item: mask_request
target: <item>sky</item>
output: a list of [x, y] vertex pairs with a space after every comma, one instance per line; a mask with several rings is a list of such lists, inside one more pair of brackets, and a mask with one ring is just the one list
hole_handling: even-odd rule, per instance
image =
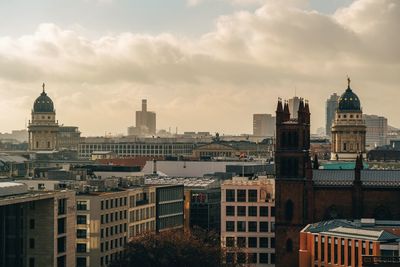
[[207, 131], [228, 134], [252, 133], [252, 113], [274, 113], [278, 97], [286, 99], [296, 95], [309, 100], [312, 116], [312, 131], [325, 125], [325, 100], [333, 93], [342, 94], [347, 86], [347, 74], [351, 77], [353, 90], [360, 97], [364, 113], [386, 116], [390, 125], [400, 127], [400, 118], [397, 114], [397, 105], [400, 94], [400, 36], [397, 29], [400, 24], [400, 1], [396, 0], [151, 0], [62, 0], [11, 1], [0, 0], [0, 114], [0, 132], [9, 132], [13, 129], [22, 129], [30, 118], [33, 102], [41, 92], [41, 85], [45, 81], [47, 94], [53, 99], [59, 124], [78, 126], [84, 136], [125, 133], [128, 126], [134, 125], [134, 111], [140, 109], [142, 98], [148, 98], [148, 109], [157, 112], [157, 129], [165, 129], [178, 127], [178, 131]]

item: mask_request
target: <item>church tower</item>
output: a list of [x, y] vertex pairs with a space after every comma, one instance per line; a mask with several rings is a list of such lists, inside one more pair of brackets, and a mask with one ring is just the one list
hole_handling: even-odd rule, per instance
[[276, 142], [275, 157], [276, 179], [275, 183], [276, 197], [276, 226], [275, 230], [276, 238], [276, 267], [298, 266], [299, 237], [299, 233], [304, 226], [312, 219], [312, 202], [313, 198], [312, 193], [312, 172], [309, 152], [310, 146], [310, 114], [309, 105], [301, 99], [297, 113], [297, 118], [291, 118], [287, 101], [283, 104], [281, 100], [278, 101], [276, 116]]
[[332, 128], [332, 137], [331, 160], [347, 160], [354, 161], [360, 153], [361, 153], [365, 159], [366, 153], [366, 126], [363, 117], [362, 110], [359, 98], [352, 90], [350, 86], [350, 80], [348, 77], [348, 87], [339, 99], [338, 108], [335, 115], [335, 119]]
[[58, 147], [57, 143], [57, 139], [59, 128], [57, 121], [56, 123], [54, 106], [53, 102], [50, 97], [48, 97], [45, 91], [45, 83], [42, 84], [43, 90], [40, 96], [35, 100], [32, 111], [32, 117], [28, 127], [29, 139], [29, 150], [33, 151], [56, 150]]

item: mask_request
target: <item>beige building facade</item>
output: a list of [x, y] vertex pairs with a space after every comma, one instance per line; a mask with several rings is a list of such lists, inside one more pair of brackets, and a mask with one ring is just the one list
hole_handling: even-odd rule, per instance
[[366, 127], [359, 98], [352, 90], [350, 87], [350, 79], [348, 79], [348, 87], [344, 93], [339, 99], [338, 109], [336, 110], [335, 119], [332, 128], [331, 136], [332, 140], [331, 159], [334, 160], [355, 160], [359, 154], [362, 154], [365, 159], [366, 153]]
[[221, 186], [221, 245], [226, 251], [226, 260], [227, 264], [246, 264], [249, 266], [274, 266], [275, 260], [275, 201], [274, 192], [275, 184], [273, 179], [262, 177], [252, 180], [245, 177], [235, 177], [231, 180], [226, 180]]

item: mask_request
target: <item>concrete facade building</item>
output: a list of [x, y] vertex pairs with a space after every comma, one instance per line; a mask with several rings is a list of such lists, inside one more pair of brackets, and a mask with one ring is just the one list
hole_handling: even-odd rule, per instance
[[258, 136], [262, 137], [273, 136], [275, 131], [275, 117], [270, 114], [253, 114], [253, 136]]
[[337, 111], [338, 106], [338, 102], [340, 97], [335, 93], [334, 92], [326, 101], [326, 118], [325, 135], [327, 136], [331, 136], [332, 125], [335, 119], [336, 109]]
[[332, 139], [331, 160], [350, 160], [354, 161], [360, 153], [361, 153], [365, 159], [366, 153], [366, 126], [363, 118], [361, 106], [358, 96], [354, 93], [350, 87], [350, 79], [348, 79], [348, 87], [339, 100], [338, 108], [335, 115], [335, 120], [332, 127]]
[[243, 177], [235, 177], [231, 180], [226, 180], [221, 186], [221, 245], [226, 251], [226, 260], [227, 264], [247, 264], [250, 266], [274, 266], [275, 262], [275, 198], [274, 194], [275, 188], [273, 179], [263, 177], [253, 180]]
[[76, 241], [75, 232], [76, 219], [75, 206], [75, 192], [71, 191], [29, 191], [26, 185], [18, 183], [10, 183], [2, 182], [0, 185], [0, 194], [0, 266], [27, 267], [38, 267], [42, 266], [61, 267], [75, 267], [75, 239]]
[[388, 132], [388, 123], [387, 118], [386, 118], [382, 116], [372, 115], [368, 115], [364, 114], [363, 117], [364, 120], [366, 125], [366, 148], [369, 150], [373, 149], [376, 147], [383, 146], [388, 144], [387, 138]]
[[29, 150], [56, 150], [58, 147], [58, 137], [59, 127], [58, 122], [55, 117], [56, 115], [53, 102], [50, 97], [48, 97], [45, 91], [45, 86], [43, 83], [43, 91], [39, 97], [35, 100], [31, 115], [32, 117], [29, 123], [28, 128]]

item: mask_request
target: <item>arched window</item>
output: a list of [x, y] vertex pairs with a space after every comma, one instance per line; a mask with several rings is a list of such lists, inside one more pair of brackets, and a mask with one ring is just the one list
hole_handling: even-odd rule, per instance
[[293, 243], [292, 239], [287, 239], [286, 244], [286, 251], [288, 252], [292, 252], [293, 250]]
[[285, 220], [290, 221], [293, 219], [293, 209], [294, 205], [293, 201], [291, 201], [290, 199], [286, 201], [285, 206]]

